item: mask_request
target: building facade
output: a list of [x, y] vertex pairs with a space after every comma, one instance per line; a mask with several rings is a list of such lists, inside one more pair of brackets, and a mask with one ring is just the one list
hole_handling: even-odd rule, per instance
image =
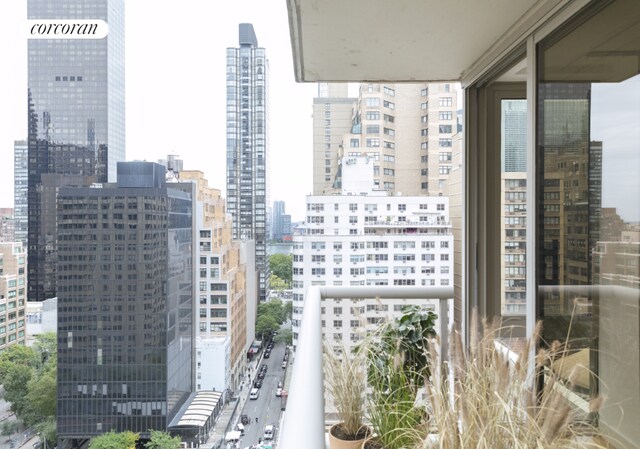
[[28, 221], [28, 203], [27, 199], [28, 187], [28, 148], [27, 141], [23, 140], [16, 140], [14, 143], [14, 224], [15, 240], [23, 243], [23, 247], [27, 249]]
[[360, 83], [358, 99], [346, 97], [346, 86], [320, 83], [320, 96], [314, 100], [314, 195], [334, 193], [340, 189], [342, 176], [339, 171], [341, 158], [367, 155], [374, 158], [374, 184], [376, 188], [404, 195], [441, 195], [445, 190], [447, 180], [452, 169], [453, 137], [457, 130], [457, 97], [459, 88], [456, 83], [404, 84], [380, 84]]
[[272, 234], [272, 239], [276, 241], [281, 241], [285, 238], [289, 238], [292, 234], [291, 223], [291, 215], [286, 214], [286, 206], [284, 201], [273, 201], [272, 214], [271, 226]]
[[96, 185], [89, 188], [60, 188], [58, 207], [58, 351], [57, 432], [64, 445], [76, 445], [87, 439], [105, 432], [130, 430], [148, 438], [150, 429], [164, 430], [193, 390], [194, 341], [192, 246], [193, 242], [192, 183], [165, 183], [165, 167], [155, 163], [130, 162], [118, 164], [118, 184]]
[[25, 344], [26, 338], [25, 314], [26, 310], [26, 270], [27, 259], [21, 242], [5, 242], [0, 244], [0, 352], [14, 344]]
[[252, 24], [243, 23], [239, 25], [239, 48], [227, 48], [227, 71], [227, 157], [226, 161], [227, 209], [232, 216], [233, 224], [233, 239], [238, 240], [250, 239], [255, 240], [256, 256], [256, 264], [259, 274], [259, 300], [265, 301], [269, 287], [269, 269], [266, 248], [269, 231], [268, 217], [269, 195], [268, 165], [269, 151], [268, 62], [265, 49], [259, 46]]
[[[372, 285], [447, 286], [453, 283], [453, 240], [448, 212], [449, 202], [447, 197], [386, 196], [384, 192], [372, 192], [368, 195], [350, 194], [327, 196], [307, 196], [307, 220], [301, 228], [302, 234], [294, 236], [293, 263], [293, 337], [295, 345], [299, 331], [305, 290], [310, 286], [359, 286]], [[325, 301], [325, 332], [344, 342], [357, 342], [361, 318], [367, 320], [370, 315], [357, 316], [348, 303], [345, 307]], [[379, 301], [372, 297], [357, 306], [365, 311], [391, 316], [399, 311], [402, 305], [410, 303], [404, 300], [379, 308]], [[437, 300], [429, 304], [435, 307]]]
[[[28, 88], [29, 92], [28, 143], [28, 214], [29, 300], [41, 301], [56, 295], [54, 264], [56, 256], [55, 225], [55, 203], [47, 204], [47, 196], [55, 196], [57, 187], [78, 184], [64, 179], [67, 175], [92, 177], [99, 182], [116, 181], [116, 163], [125, 159], [124, 54], [124, 0], [95, 0], [88, 2], [77, 0], [61, 3], [55, 3], [42, 0], [28, 0], [27, 5], [28, 19], [102, 19], [109, 25], [108, 36], [102, 39], [30, 39], [28, 43]], [[57, 174], [62, 178], [47, 186], [42, 176], [47, 174]], [[55, 190], [48, 195], [45, 191], [50, 188]]]
[[247, 284], [255, 283], [255, 272], [247, 272], [247, 268], [241, 259], [243, 242], [233, 241], [231, 217], [226, 213], [225, 200], [221, 195], [220, 190], [209, 187], [201, 171], [181, 171], [178, 178], [182, 181], [195, 183], [197, 191], [195, 213], [197, 235], [195, 276], [198, 289], [196, 353], [196, 390], [236, 391], [246, 369], [246, 355], [252, 341], [247, 338], [247, 317], [252, 315], [247, 309], [252, 308], [254, 317], [257, 304], [255, 299], [255, 288], [250, 290], [254, 295], [251, 299], [247, 295]]
[[502, 100], [501, 105], [501, 199], [501, 246], [502, 250], [501, 259], [501, 292], [502, 304], [501, 311], [503, 315], [524, 315], [526, 311], [526, 198], [527, 193], [526, 152], [526, 100]]

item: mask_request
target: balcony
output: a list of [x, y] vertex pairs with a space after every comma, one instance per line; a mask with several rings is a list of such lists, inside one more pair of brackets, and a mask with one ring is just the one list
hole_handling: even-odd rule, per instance
[[448, 332], [449, 313], [448, 302], [453, 296], [453, 287], [309, 287], [306, 292], [299, 336], [294, 361], [287, 405], [280, 442], [280, 449], [299, 449], [301, 440], [305, 442], [305, 449], [325, 449], [325, 420], [324, 397], [322, 320], [321, 305], [325, 298], [346, 299], [372, 298], [391, 299], [425, 298], [438, 299], [440, 306], [438, 334], [440, 338], [440, 356], [446, 359], [448, 352]]
[[[512, 283], [526, 292], [518, 325], [532, 336], [537, 320], [544, 320], [543, 340], [568, 342], [578, 332], [587, 348], [575, 346], [575, 359], [586, 357], [599, 383], [589, 382], [583, 393], [591, 396], [606, 391], [616, 398], [597, 414], [599, 428], [616, 448], [640, 448], [640, 354], [638, 349], [640, 269], [636, 258], [622, 259], [638, 245], [640, 181], [640, 128], [636, 125], [640, 107], [640, 3], [636, 0], [544, 0], [465, 2], [438, 0], [409, 0], [396, 8], [381, 0], [325, 1], [319, 9], [317, 0], [287, 0], [296, 81], [311, 82], [422, 83], [460, 82], [465, 107], [460, 147], [453, 146], [452, 170], [449, 176], [451, 228], [436, 229], [453, 235], [455, 254], [455, 319], [466, 333], [471, 310], [477, 308], [487, 319], [502, 315], [501, 254], [526, 253], [526, 278]], [[522, 106], [521, 146], [523, 167], [517, 170], [527, 180], [522, 201], [503, 202], [502, 162], [506, 149], [503, 107], [505, 101], [520, 101]], [[503, 214], [526, 218], [525, 236], [513, 237], [518, 248], [500, 246]], [[365, 223], [365, 235], [415, 234], [425, 225]], [[611, 132], [613, 126], [603, 118], [614, 116], [627, 133]], [[364, 30], [379, 30], [375, 44]], [[456, 39], [439, 39], [432, 36], [450, 36], [454, 25]], [[619, 221], [624, 230], [611, 230], [612, 221]], [[594, 250], [610, 245], [611, 255]], [[575, 233], [574, 226], [580, 226], [584, 233]], [[618, 97], [615, 106], [606, 103]]]

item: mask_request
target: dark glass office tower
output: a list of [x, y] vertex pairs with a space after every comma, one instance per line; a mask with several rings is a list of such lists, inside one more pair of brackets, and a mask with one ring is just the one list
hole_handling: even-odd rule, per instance
[[[55, 204], [46, 204], [45, 197], [55, 198], [58, 186], [77, 185], [77, 178], [69, 181], [68, 175], [90, 177], [81, 181], [80, 185], [99, 182], [115, 181], [117, 162], [125, 159], [124, 54], [124, 0], [66, 0], [53, 2], [46, 0], [28, 0], [28, 19], [103, 19], [109, 26], [108, 36], [102, 39], [60, 39], [28, 40], [29, 131], [28, 140], [28, 300], [40, 301], [56, 295], [55, 272], [56, 247], [55, 234]], [[44, 185], [43, 174], [55, 174], [60, 175], [53, 185]]]
[[259, 47], [252, 24], [239, 24], [239, 48], [227, 48], [227, 209], [233, 218], [233, 239], [254, 239], [256, 251], [256, 267], [259, 272], [259, 300], [265, 300], [269, 289], [269, 271], [266, 248], [267, 239], [269, 235], [268, 216], [269, 195], [268, 166], [268, 65], [264, 48]]
[[57, 432], [65, 446], [74, 446], [91, 437], [111, 430], [140, 432], [142, 437], [148, 437], [149, 429], [164, 430], [193, 390], [193, 326], [192, 213], [193, 183], [165, 183], [165, 167], [155, 163], [141, 162], [118, 163], [118, 182], [98, 188], [60, 188], [58, 204], [58, 387]]

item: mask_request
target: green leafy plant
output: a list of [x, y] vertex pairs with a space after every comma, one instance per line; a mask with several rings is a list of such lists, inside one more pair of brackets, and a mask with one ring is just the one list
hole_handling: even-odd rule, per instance
[[368, 384], [371, 388], [368, 406], [368, 417], [376, 434], [376, 441], [368, 443], [368, 447], [383, 447], [387, 449], [398, 449], [412, 447], [420, 441], [426, 433], [426, 416], [425, 409], [416, 405], [417, 394], [430, 374], [429, 341], [436, 336], [434, 325], [438, 315], [419, 306], [408, 306], [403, 308], [401, 316], [380, 326], [373, 336], [366, 360]]

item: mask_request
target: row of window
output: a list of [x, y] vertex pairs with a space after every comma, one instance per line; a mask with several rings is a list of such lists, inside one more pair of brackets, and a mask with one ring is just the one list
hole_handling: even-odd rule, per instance
[[[320, 212], [324, 211], [325, 203], [307, 203], [307, 211], [311, 211]], [[364, 210], [369, 212], [378, 210], [378, 204], [364, 204]], [[348, 203], [348, 209], [351, 213], [359, 210], [359, 203]], [[402, 212], [407, 210], [407, 204], [401, 203], [396, 205], [398, 211]], [[436, 211], [445, 211], [445, 203], [436, 203]], [[420, 210], [430, 210], [430, 207], [428, 203], [422, 203], [418, 205]], [[334, 203], [334, 210], [337, 211], [341, 208], [339, 203]], [[386, 204], [386, 211], [392, 211], [392, 204]]]

